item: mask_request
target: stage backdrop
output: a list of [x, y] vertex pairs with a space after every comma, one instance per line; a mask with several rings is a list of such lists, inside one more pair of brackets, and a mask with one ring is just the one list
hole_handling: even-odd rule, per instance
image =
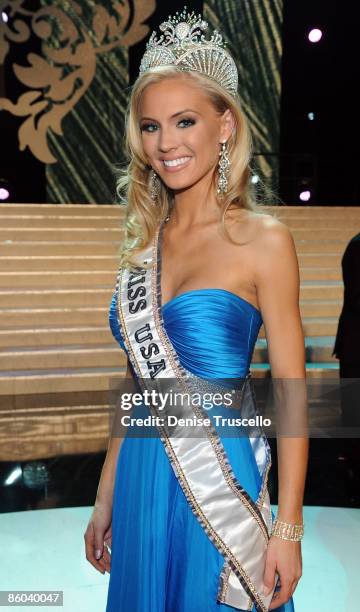
[[[254, 143], [254, 155], [253, 167], [268, 186], [276, 192], [278, 188], [278, 162], [280, 127], [281, 63], [282, 48], [281, 37], [283, 0], [207, 0], [204, 4], [204, 17], [213, 28], [217, 28], [225, 34], [228, 47], [236, 62], [239, 74], [239, 92], [245, 112], [250, 122]], [[269, 196], [265, 187], [264, 199]], [[271, 193], [268, 200], [274, 204]]]
[[[129, 48], [143, 40], [144, 47], [151, 30], [145, 22], [152, 16], [152, 23], [160, 0], [125, 0], [121, 2], [85, 0], [78, 2], [42, 0], [36, 10], [29, 10], [25, 0], [0, 1], [0, 10], [6, 10], [10, 18], [8, 22], [0, 21], [0, 63], [4, 63], [10, 47], [36, 37], [41, 43], [41, 53], [29, 53], [25, 64], [14, 63], [10, 68], [24, 89], [17, 99], [0, 98], [0, 110], [11, 113], [19, 118], [18, 140], [20, 151], [28, 148], [35, 157], [46, 165], [47, 199], [49, 203], [110, 203], [115, 200], [114, 165], [122, 162], [122, 140], [124, 132], [124, 113], [129, 92]], [[278, 166], [277, 158], [279, 133], [282, 0], [207, 0], [203, 6], [203, 13], [210, 26], [223, 32], [239, 69], [239, 90], [253, 133], [255, 154], [253, 166], [272, 188], [277, 188]], [[192, 2], [186, 4], [192, 11]]]

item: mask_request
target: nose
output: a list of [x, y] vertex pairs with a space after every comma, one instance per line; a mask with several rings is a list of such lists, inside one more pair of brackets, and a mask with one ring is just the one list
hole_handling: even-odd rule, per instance
[[173, 130], [167, 129], [162, 128], [159, 132], [158, 148], [161, 153], [165, 153], [172, 150], [172, 149], [176, 149], [178, 145], [176, 137]]

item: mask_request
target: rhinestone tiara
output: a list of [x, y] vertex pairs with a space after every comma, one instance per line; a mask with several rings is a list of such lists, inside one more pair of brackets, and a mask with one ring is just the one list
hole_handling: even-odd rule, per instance
[[238, 86], [238, 74], [236, 65], [232, 57], [224, 48], [225, 44], [222, 37], [216, 29], [208, 41], [203, 34], [208, 28], [208, 23], [202, 19], [201, 14], [195, 15], [194, 11], [188, 14], [186, 4], [181, 13], [177, 11], [173, 17], [169, 16], [167, 20], [160, 24], [159, 29], [163, 33], [157, 40], [155, 31], [152, 32], [140, 64], [139, 76], [148, 71], [153, 67], [173, 65], [177, 66], [179, 70], [200, 72], [219, 83], [227, 91], [235, 97]]

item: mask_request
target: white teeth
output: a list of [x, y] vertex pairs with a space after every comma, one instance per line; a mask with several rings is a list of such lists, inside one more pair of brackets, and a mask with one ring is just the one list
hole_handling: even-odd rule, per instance
[[173, 160], [163, 160], [163, 164], [166, 166], [177, 166], [184, 163], [188, 160], [192, 158], [188, 157], [183, 157]]

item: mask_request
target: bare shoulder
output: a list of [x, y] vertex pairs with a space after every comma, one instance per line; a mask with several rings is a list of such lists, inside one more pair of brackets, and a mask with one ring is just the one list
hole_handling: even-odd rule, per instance
[[249, 280], [251, 277], [256, 287], [263, 277], [270, 277], [274, 274], [284, 274], [284, 269], [293, 270], [298, 266], [294, 240], [290, 230], [287, 225], [274, 216], [270, 214], [243, 209], [232, 217], [230, 223], [230, 235], [237, 241], [246, 245], [245, 251], [239, 251], [242, 263], [246, 264]]
[[293, 243], [293, 238], [290, 230], [287, 225], [274, 216], [264, 213], [257, 214], [253, 224], [256, 224], [256, 230], [258, 243], [264, 247], [262, 248], [283, 249], [289, 248]]
[[254, 257], [254, 271], [258, 280], [262, 277], [267, 276], [268, 278], [279, 273], [284, 280], [289, 273], [294, 274], [298, 268], [298, 264], [295, 244], [293, 236], [288, 226], [277, 218], [267, 214], [260, 214], [255, 222], [256, 226], [255, 239], [253, 245], [254, 253], [256, 253], [256, 257]]
[[236, 212], [231, 216], [229, 228], [232, 236], [236, 239], [245, 240], [252, 244], [255, 249], [268, 249], [270, 246], [274, 249], [285, 249], [288, 244], [288, 248], [292, 245], [293, 241], [292, 235], [287, 225], [271, 214], [242, 209]]

